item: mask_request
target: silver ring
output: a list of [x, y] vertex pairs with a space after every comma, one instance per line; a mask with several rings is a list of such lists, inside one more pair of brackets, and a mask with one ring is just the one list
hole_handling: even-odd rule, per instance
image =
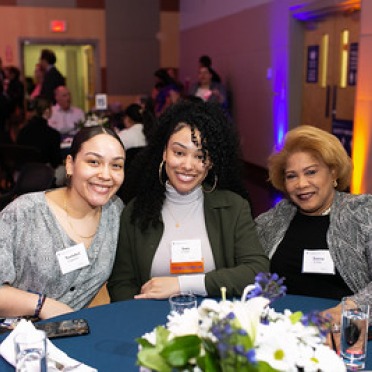
[[334, 333], [340, 333], [340, 324], [333, 323], [331, 327], [331, 332]]

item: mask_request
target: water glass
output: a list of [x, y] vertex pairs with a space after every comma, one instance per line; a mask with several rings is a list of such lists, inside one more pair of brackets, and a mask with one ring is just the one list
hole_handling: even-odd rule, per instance
[[360, 304], [356, 305], [346, 298], [343, 298], [342, 303], [341, 337], [341, 348], [340, 352], [345, 364], [349, 370], [357, 370], [364, 369], [366, 360], [367, 347], [368, 331], [369, 305], [365, 304]]
[[169, 298], [170, 308], [171, 310], [180, 314], [183, 314], [184, 310], [187, 309], [196, 308], [197, 306], [197, 300], [196, 296], [191, 293], [187, 292], [188, 293], [182, 293], [182, 292], [179, 294], [173, 295]]
[[20, 333], [16, 335], [14, 339], [16, 362], [16, 372], [47, 372], [47, 364], [46, 357], [47, 353], [46, 348], [46, 340], [47, 340], [45, 332], [40, 330], [35, 330], [34, 332]]

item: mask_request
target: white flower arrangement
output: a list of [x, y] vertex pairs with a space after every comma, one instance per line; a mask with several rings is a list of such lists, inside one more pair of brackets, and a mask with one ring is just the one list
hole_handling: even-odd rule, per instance
[[109, 125], [109, 118], [107, 117], [101, 117], [94, 113], [89, 113], [88, 115], [87, 113], [85, 120], [83, 121], [81, 121], [77, 124], [78, 128], [91, 127], [100, 125], [105, 127]]
[[324, 344], [325, 336], [329, 322], [316, 314], [305, 316], [300, 312], [292, 313], [289, 309], [280, 314], [269, 307], [270, 298], [260, 297], [244, 297], [239, 301], [217, 301], [209, 299], [204, 300], [198, 308], [188, 309], [181, 315], [174, 312], [169, 315], [167, 326], [158, 326], [150, 333], [137, 340], [141, 346], [137, 358], [138, 364], [155, 371], [169, 372], [174, 371], [193, 371], [228, 372], [236, 371], [259, 372], [290, 371], [319, 372], [347, 372], [342, 360], [334, 351]]

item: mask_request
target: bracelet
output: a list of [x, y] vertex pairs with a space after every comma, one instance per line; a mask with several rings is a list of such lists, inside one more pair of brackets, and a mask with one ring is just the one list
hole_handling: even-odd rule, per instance
[[38, 301], [35, 310], [35, 312], [33, 316], [35, 318], [39, 318], [39, 315], [44, 304], [46, 299], [46, 295], [39, 293], [38, 294]]

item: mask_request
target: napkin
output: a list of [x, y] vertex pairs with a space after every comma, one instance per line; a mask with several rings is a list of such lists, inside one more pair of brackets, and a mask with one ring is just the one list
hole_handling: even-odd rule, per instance
[[[88, 366], [70, 357], [65, 353], [58, 348], [48, 339], [47, 340], [48, 368], [51, 362], [52, 363], [58, 362], [70, 371], [79, 372], [97, 372], [97, 369]], [[18, 333], [32, 332], [37, 331], [32, 322], [22, 319], [15, 328], [4, 341], [0, 344], [0, 355], [12, 365], [15, 366], [15, 357], [14, 338]]]

